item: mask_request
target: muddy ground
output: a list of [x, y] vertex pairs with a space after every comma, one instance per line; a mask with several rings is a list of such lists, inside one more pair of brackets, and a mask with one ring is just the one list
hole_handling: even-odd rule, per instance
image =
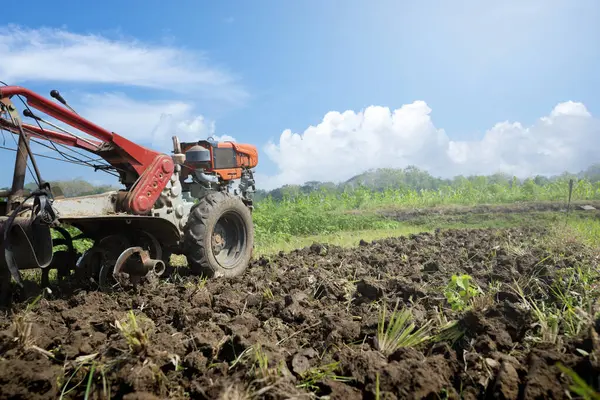
[[[535, 300], [550, 307], [561, 302], [539, 288], [564, 280], [565, 272], [577, 267], [598, 267], [598, 255], [575, 242], [547, 240], [550, 232], [537, 229], [452, 230], [360, 244], [356, 249], [344, 249], [316, 244], [309, 248], [254, 261], [244, 277], [227, 281], [214, 280], [206, 282], [185, 275], [184, 267], [171, 279], [127, 293], [74, 292], [56, 287], [26, 313], [27, 302], [18, 303], [10, 313], [0, 319], [0, 398], [41, 399], [62, 398], [88, 398], [165, 399], [325, 398], [338, 399], [464, 398], [469, 399], [494, 398], [515, 399], [567, 398], [572, 381], [557, 367], [560, 361], [598, 389], [600, 370], [597, 324], [590, 318], [576, 337], [567, 337], [562, 330], [552, 339], [541, 340], [538, 320], [511, 289], [514, 279]], [[378, 350], [378, 305], [386, 304], [391, 312], [396, 301], [411, 310], [418, 328], [430, 320], [432, 336], [444, 332], [444, 336], [385, 354]], [[443, 292], [453, 274], [470, 274], [483, 292], [468, 310], [452, 310]], [[586, 288], [597, 289], [596, 275], [587, 275]], [[458, 322], [450, 331], [440, 331], [445, 319]], [[130, 327], [132, 309], [138, 328]], [[578, 297], [577, 285], [570, 287], [573, 298]]]

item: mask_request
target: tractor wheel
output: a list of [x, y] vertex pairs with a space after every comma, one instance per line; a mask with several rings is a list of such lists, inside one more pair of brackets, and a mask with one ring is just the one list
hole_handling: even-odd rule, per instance
[[243, 273], [249, 264], [254, 243], [254, 232], [251, 213], [247, 206], [237, 197], [225, 192], [216, 192], [208, 195], [192, 208], [185, 227], [183, 249], [192, 273], [209, 277], [234, 277]]

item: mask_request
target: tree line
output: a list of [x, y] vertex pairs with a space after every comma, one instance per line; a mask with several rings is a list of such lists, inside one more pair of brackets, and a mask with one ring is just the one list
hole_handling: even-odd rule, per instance
[[[433, 176], [426, 171], [414, 166], [409, 166], [403, 169], [383, 168], [370, 170], [339, 183], [315, 181], [308, 181], [301, 185], [287, 185], [268, 191], [259, 188], [255, 194], [255, 200], [259, 201], [268, 197], [278, 201], [286, 197], [291, 197], [308, 194], [315, 191], [322, 191], [330, 193], [340, 193], [361, 187], [365, 187], [375, 191], [382, 191], [392, 188], [396, 189], [403, 188], [419, 191], [424, 190], [436, 190], [441, 187], [454, 186], [459, 186], [468, 181], [478, 185], [495, 184], [522, 184], [529, 181], [541, 186], [560, 180], [571, 179], [585, 179], [593, 183], [600, 181], [600, 162], [578, 173], [565, 172], [559, 175], [549, 177], [540, 175], [524, 180], [519, 180], [508, 174], [499, 173], [488, 175], [457, 176], [450, 179], [445, 179]], [[57, 193], [69, 197], [97, 194], [112, 190], [117, 190], [118, 186], [106, 185], [95, 185], [81, 178], [76, 178], [71, 180], [51, 181], [51, 186], [57, 189]], [[24, 187], [30, 191], [36, 188], [35, 183], [29, 183]], [[6, 187], [0, 190], [9, 189]]]
[[418, 191], [427, 190], [437, 190], [442, 187], [457, 187], [462, 185], [467, 181], [479, 185], [508, 184], [523, 184], [530, 180], [537, 185], [542, 186], [559, 180], [582, 179], [595, 183], [600, 181], [600, 163], [591, 166], [585, 170], [578, 173], [565, 172], [559, 175], [549, 177], [540, 175], [520, 180], [509, 174], [499, 173], [488, 175], [476, 175], [466, 176], [460, 175], [450, 179], [435, 177], [426, 171], [414, 166], [409, 166], [403, 169], [383, 168], [370, 170], [355, 176], [346, 181], [338, 183], [314, 181], [310, 181], [300, 185], [285, 185], [270, 191], [257, 190], [255, 197], [256, 202], [268, 197], [278, 201], [286, 197], [308, 194], [315, 191], [322, 191], [330, 193], [340, 193], [360, 187], [365, 187], [375, 191], [383, 191], [387, 189], [409, 189]]

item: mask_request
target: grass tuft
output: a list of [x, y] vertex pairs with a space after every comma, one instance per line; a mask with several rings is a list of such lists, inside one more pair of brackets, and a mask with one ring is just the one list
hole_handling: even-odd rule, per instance
[[43, 295], [43, 293], [35, 298], [32, 302], [28, 304], [25, 310], [21, 313], [17, 314], [13, 321], [14, 333], [13, 332], [14, 340], [21, 349], [28, 349], [34, 346], [35, 342], [35, 338], [33, 336], [33, 323], [29, 320], [33, 309], [41, 299]]
[[398, 310], [398, 301], [391, 315], [386, 329], [386, 316], [387, 308], [385, 304], [382, 304], [378, 323], [377, 338], [377, 349], [385, 355], [391, 354], [401, 347], [414, 347], [430, 339], [429, 332], [431, 321], [427, 321], [423, 326], [415, 331], [415, 324], [411, 322], [413, 317], [411, 311], [407, 309]]
[[350, 382], [352, 378], [340, 376], [335, 373], [339, 366], [339, 362], [333, 362], [333, 363], [311, 368], [300, 375], [300, 382], [297, 386], [298, 388], [302, 388], [310, 390], [314, 392], [319, 390], [318, 384], [328, 380], [332, 380], [342, 382]]
[[130, 349], [133, 354], [144, 354], [147, 352], [149, 345], [149, 335], [153, 326], [153, 321], [146, 317], [142, 317], [140, 322], [132, 310], [130, 310], [126, 319], [122, 322], [118, 320], [115, 321], [115, 326], [121, 333], [126, 340]]

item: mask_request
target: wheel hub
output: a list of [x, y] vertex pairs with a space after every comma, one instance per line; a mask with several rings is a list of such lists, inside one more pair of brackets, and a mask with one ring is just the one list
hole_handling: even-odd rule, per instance
[[234, 265], [237, 260], [240, 256], [245, 243], [245, 234], [241, 218], [234, 213], [227, 213], [220, 218], [215, 226], [212, 237], [212, 245], [213, 253], [219, 263], [224, 268], [229, 268]]
[[212, 243], [213, 253], [216, 255], [220, 253], [225, 247], [227, 244], [227, 238], [226, 233], [223, 228], [222, 226], [218, 225], [215, 229], [215, 231], [212, 236]]

